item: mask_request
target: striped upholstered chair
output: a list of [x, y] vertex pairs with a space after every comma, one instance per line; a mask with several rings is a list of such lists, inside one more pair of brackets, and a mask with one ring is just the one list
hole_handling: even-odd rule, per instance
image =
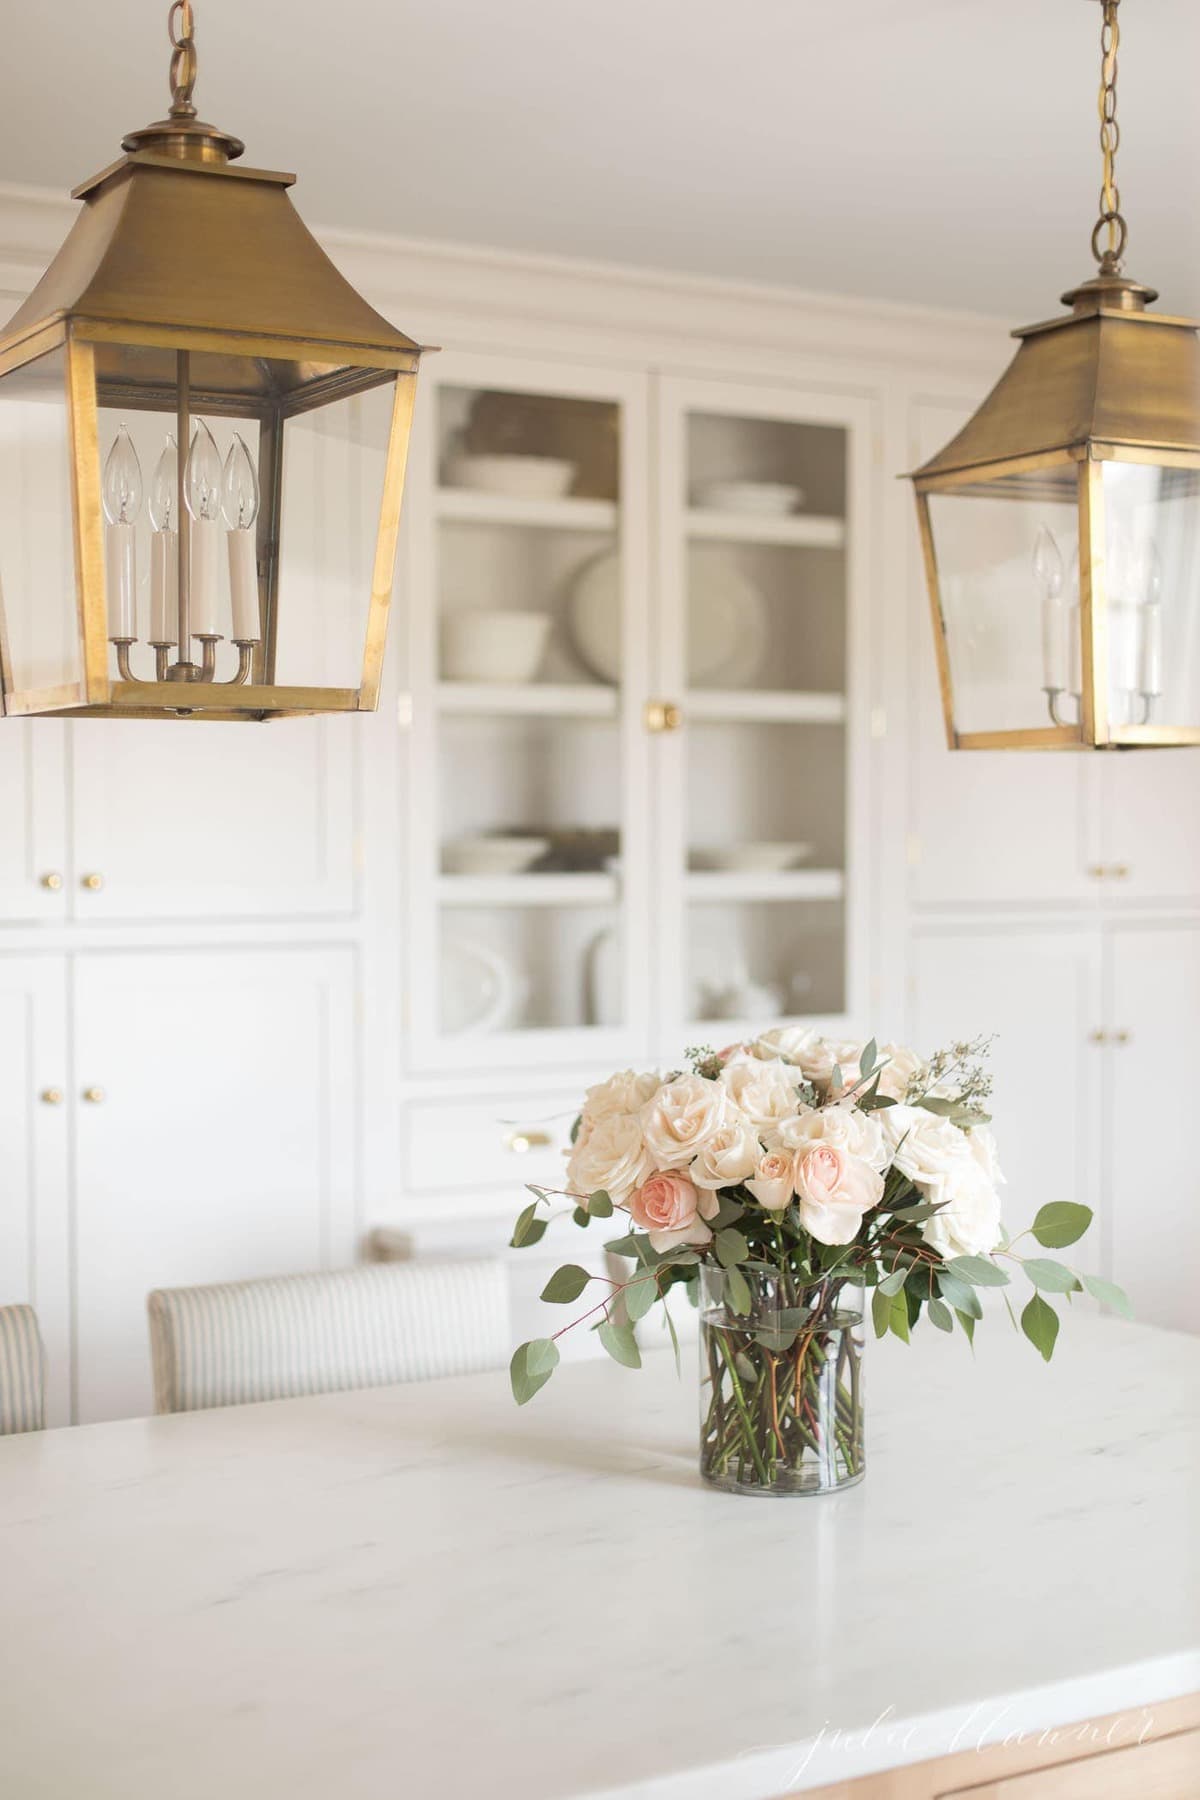
[[44, 1429], [45, 1353], [33, 1308], [26, 1305], [0, 1306], [0, 1436]]
[[347, 1270], [151, 1292], [148, 1305], [157, 1412], [165, 1413], [355, 1389], [472, 1372], [504, 1365], [510, 1355], [507, 1271], [497, 1260], [363, 1265]]

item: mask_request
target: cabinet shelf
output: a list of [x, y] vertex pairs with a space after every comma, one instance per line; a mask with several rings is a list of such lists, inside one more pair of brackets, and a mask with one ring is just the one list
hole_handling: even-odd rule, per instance
[[512, 496], [462, 489], [442, 488], [437, 490], [436, 502], [437, 516], [444, 522], [607, 534], [616, 534], [619, 511], [615, 502], [596, 499], [569, 497], [551, 500], [531, 500]]
[[495, 876], [446, 875], [439, 878], [437, 888], [439, 902], [445, 907], [510, 907], [565, 906], [591, 907], [612, 905], [618, 898], [618, 878], [610, 873], [548, 873]]
[[694, 508], [686, 513], [687, 535], [694, 540], [733, 542], [799, 547], [841, 549], [846, 545], [846, 526], [843, 518], [798, 514], [778, 516], [730, 513]]
[[548, 716], [616, 719], [618, 712], [619, 692], [617, 688], [591, 683], [558, 684], [548, 683], [520, 684], [441, 682], [437, 690], [437, 702], [440, 712], [459, 715]]
[[845, 880], [843, 871], [836, 869], [801, 869], [788, 871], [706, 871], [689, 873], [686, 879], [686, 893], [689, 901], [707, 903], [829, 901], [844, 898]]
[[803, 723], [841, 725], [845, 723], [847, 711], [845, 694], [831, 692], [801, 692], [785, 690], [723, 689], [697, 689], [686, 692], [683, 705], [685, 718], [694, 723]]

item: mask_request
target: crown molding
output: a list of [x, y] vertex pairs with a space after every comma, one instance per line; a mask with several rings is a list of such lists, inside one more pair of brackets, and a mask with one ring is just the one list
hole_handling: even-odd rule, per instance
[[[972, 376], [998, 367], [1011, 353], [1005, 321], [975, 314], [616, 265], [357, 231], [315, 227], [315, 234], [336, 265], [373, 304], [416, 337], [448, 347], [503, 347], [611, 361], [624, 353], [667, 366], [705, 367], [716, 359], [744, 372], [782, 359], [842, 363], [865, 380], [881, 367]], [[46, 189], [0, 182], [0, 291], [17, 297], [29, 291], [61, 243], [77, 212], [77, 203]]]

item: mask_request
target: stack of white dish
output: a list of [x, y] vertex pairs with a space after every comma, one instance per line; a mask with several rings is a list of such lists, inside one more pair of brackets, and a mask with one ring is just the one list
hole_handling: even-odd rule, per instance
[[801, 842], [761, 841], [725, 846], [697, 848], [690, 852], [690, 865], [694, 870], [753, 873], [779, 873], [795, 868], [812, 854], [813, 844]]
[[693, 490], [692, 504], [699, 509], [754, 516], [775, 517], [792, 514], [804, 504], [805, 490], [791, 484], [763, 481], [741, 480], [699, 482]]
[[559, 499], [567, 495], [575, 479], [577, 465], [569, 461], [542, 456], [518, 454], [457, 454], [446, 465], [444, 476], [446, 486], [530, 501]]
[[544, 657], [552, 625], [551, 616], [541, 612], [471, 608], [446, 613], [442, 621], [442, 678], [453, 681], [507, 684], [529, 683], [536, 678]]
[[479, 834], [462, 836], [443, 845], [442, 854], [443, 868], [447, 874], [478, 876], [504, 876], [525, 872], [545, 854], [550, 844], [546, 837], [500, 836]]

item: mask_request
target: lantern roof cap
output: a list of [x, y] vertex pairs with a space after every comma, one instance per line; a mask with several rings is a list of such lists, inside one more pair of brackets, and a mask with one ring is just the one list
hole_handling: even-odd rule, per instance
[[342, 275], [299, 217], [287, 194], [293, 175], [231, 165], [241, 143], [207, 125], [168, 120], [127, 137], [127, 154], [74, 191], [84, 208], [40, 281], [0, 335], [0, 343], [24, 337], [50, 319], [120, 322], [121, 327], [174, 328], [335, 345], [367, 352], [417, 352], [420, 346], [376, 311]]
[[1157, 291], [1113, 272], [1081, 284], [1062, 296], [1071, 312], [1013, 332], [1020, 346], [1010, 365], [963, 429], [913, 475], [923, 487], [936, 487], [939, 479], [977, 468], [985, 481], [988, 465], [1017, 463], [1061, 451], [1081, 458], [1104, 446], [1200, 454], [1200, 326], [1197, 321], [1147, 312]]

